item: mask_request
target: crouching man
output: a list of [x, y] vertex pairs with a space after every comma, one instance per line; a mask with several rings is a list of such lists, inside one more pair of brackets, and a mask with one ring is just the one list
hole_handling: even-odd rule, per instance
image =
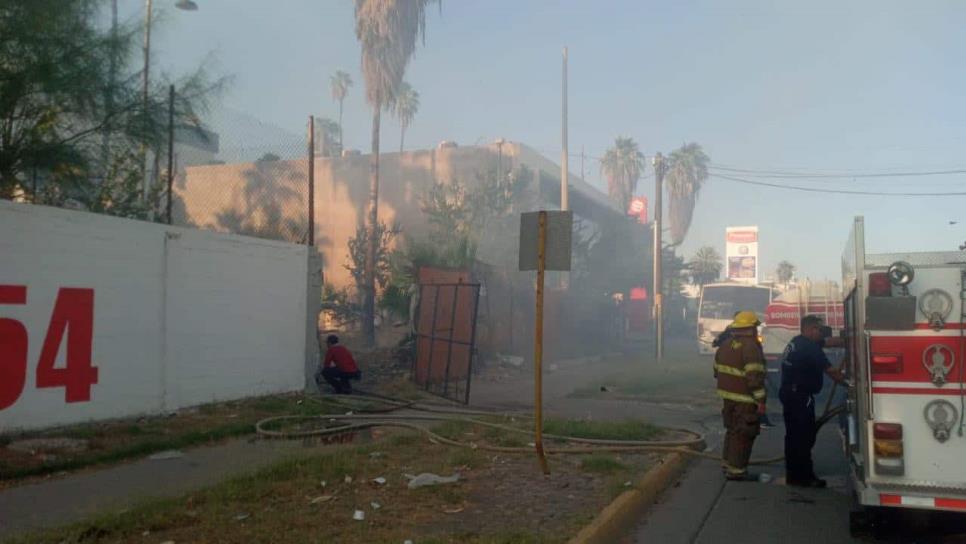
[[346, 347], [340, 344], [337, 335], [329, 335], [326, 340], [327, 349], [323, 363], [315, 375], [316, 382], [321, 391], [321, 383], [323, 379], [334, 389], [336, 394], [352, 394], [351, 380], [357, 380], [361, 379], [361, 374], [351, 353]]

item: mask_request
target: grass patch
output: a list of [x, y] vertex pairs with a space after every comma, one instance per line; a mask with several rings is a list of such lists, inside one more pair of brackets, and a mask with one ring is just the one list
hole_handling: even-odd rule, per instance
[[546, 419], [544, 423], [544, 433], [578, 438], [597, 439], [635, 440], [652, 440], [660, 434], [660, 428], [641, 420], [605, 421], [596, 421], [561, 419]]
[[255, 423], [264, 418], [279, 415], [314, 415], [343, 411], [345, 407], [324, 399], [291, 394], [269, 396], [230, 402], [210, 404], [182, 411], [170, 417], [160, 416], [133, 421], [129, 419], [93, 424], [85, 424], [32, 433], [0, 436], [0, 448], [17, 439], [63, 437], [88, 440], [89, 446], [85, 452], [57, 452], [55, 456], [41, 460], [31, 455], [8, 455], [0, 466], [0, 480], [12, 480], [80, 469], [88, 466], [114, 463], [166, 450], [186, 448], [253, 434]]
[[628, 467], [611, 456], [603, 454], [594, 454], [581, 459], [580, 466], [583, 470], [600, 474], [612, 474], [626, 470]]

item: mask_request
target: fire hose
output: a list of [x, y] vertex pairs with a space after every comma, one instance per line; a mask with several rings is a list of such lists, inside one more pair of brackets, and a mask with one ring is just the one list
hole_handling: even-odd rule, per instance
[[[477, 418], [512, 414], [492, 410], [475, 410], [441, 406], [423, 402], [409, 401], [362, 392], [353, 398], [385, 404], [386, 408], [367, 408], [350, 413], [306, 415], [285, 415], [266, 418], [256, 423], [255, 430], [258, 435], [265, 438], [292, 439], [329, 436], [378, 427], [394, 427], [418, 432], [426, 436], [430, 441], [455, 447], [511, 454], [533, 454], [533, 447], [498, 446], [482, 443], [457, 441], [446, 437], [415, 421], [437, 422], [458, 421], [528, 436], [530, 431]], [[547, 439], [577, 445], [561, 447], [550, 447], [545, 450], [547, 454], [638, 453], [678, 453], [691, 456], [720, 460], [720, 454], [704, 450], [705, 444], [704, 437], [698, 433], [682, 429], [667, 429], [688, 436], [678, 440], [619, 440], [595, 439], [547, 434], [542, 435]], [[322, 423], [342, 423], [336, 426], [294, 430], [279, 430], [268, 428], [274, 424], [298, 421], [314, 421]], [[815, 422], [818, 429], [844, 410], [845, 406], [841, 405], [830, 410], [827, 403], [825, 413]], [[784, 456], [765, 459], [753, 459], [750, 464], [763, 465], [781, 462]], [[394, 412], [404, 410], [430, 412], [430, 414], [395, 414]], [[527, 416], [514, 413], [512, 417], [527, 418]], [[333, 397], [342, 404], [345, 398]]]

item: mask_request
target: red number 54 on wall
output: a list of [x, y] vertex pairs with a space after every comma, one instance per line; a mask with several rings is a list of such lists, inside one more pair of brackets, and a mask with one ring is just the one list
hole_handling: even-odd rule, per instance
[[[38, 388], [65, 387], [65, 401], [69, 403], [91, 400], [91, 386], [97, 383], [99, 370], [92, 365], [94, 290], [79, 288], [60, 288], [56, 299], [36, 369], [36, 384]], [[10, 407], [19, 399], [25, 387], [28, 367], [28, 331], [21, 321], [0, 317], [0, 410]], [[27, 301], [27, 286], [0, 285], [0, 305], [25, 305]], [[66, 363], [65, 368], [55, 368], [55, 362], [66, 332], [67, 336]]]

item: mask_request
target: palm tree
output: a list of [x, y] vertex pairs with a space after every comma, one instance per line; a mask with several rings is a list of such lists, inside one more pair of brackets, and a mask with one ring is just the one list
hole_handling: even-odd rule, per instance
[[608, 191], [609, 196], [616, 206], [626, 213], [639, 179], [645, 169], [645, 158], [638, 148], [638, 144], [631, 138], [617, 137], [614, 146], [607, 151], [601, 162], [601, 169], [607, 177]]
[[417, 38], [424, 36], [426, 7], [436, 0], [355, 0], [355, 31], [362, 50], [361, 70], [366, 85], [366, 98], [373, 112], [371, 139], [370, 180], [370, 191], [367, 215], [367, 251], [364, 270], [365, 279], [363, 313], [363, 330], [367, 342], [371, 345], [375, 343], [375, 272], [377, 244], [379, 173], [379, 142], [381, 113], [383, 109], [393, 105], [403, 81], [404, 74], [409, 61], [415, 52]]
[[793, 264], [786, 260], [779, 262], [776, 269], [776, 277], [780, 283], [784, 284], [787, 286], [793, 277], [796, 268]]
[[349, 88], [353, 85], [353, 81], [348, 73], [338, 69], [330, 78], [330, 86], [332, 98], [339, 102], [339, 118], [338, 122], [339, 130], [339, 148], [344, 150], [343, 135], [343, 113], [344, 99], [346, 98]]
[[677, 245], [683, 242], [691, 223], [693, 212], [699, 192], [708, 176], [707, 166], [710, 159], [697, 143], [688, 143], [671, 153], [669, 160], [669, 169], [667, 175], [667, 188], [669, 196], [669, 215], [672, 244]]
[[393, 110], [400, 122], [401, 127], [400, 150], [401, 154], [404, 150], [404, 145], [405, 133], [419, 109], [420, 104], [419, 97], [419, 93], [410, 86], [410, 84], [404, 81], [400, 87], [393, 106]]
[[689, 262], [688, 266], [693, 283], [699, 285], [703, 285], [714, 282], [719, 277], [723, 264], [722, 256], [711, 246], [705, 246], [698, 249]]

